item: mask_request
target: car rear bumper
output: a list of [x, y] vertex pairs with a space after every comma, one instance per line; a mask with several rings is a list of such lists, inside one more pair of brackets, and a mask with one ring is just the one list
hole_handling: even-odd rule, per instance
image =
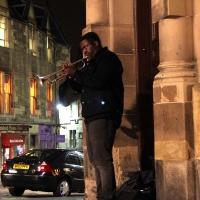
[[1, 181], [3, 186], [6, 187], [16, 187], [33, 190], [48, 191], [50, 192], [55, 190], [56, 185], [56, 181], [52, 175], [45, 174], [37, 175], [28, 175], [3, 173], [1, 175]]

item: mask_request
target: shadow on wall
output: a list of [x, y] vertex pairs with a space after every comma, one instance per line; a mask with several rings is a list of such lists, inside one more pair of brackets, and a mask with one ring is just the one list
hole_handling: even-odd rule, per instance
[[129, 137], [134, 139], [138, 139], [139, 138], [138, 133], [137, 117], [135, 113], [136, 113], [136, 109], [134, 105], [133, 109], [127, 110], [124, 111], [124, 114], [126, 122], [125, 124], [129, 124], [126, 126], [122, 124], [120, 128], [123, 133]]
[[[153, 99], [152, 94], [140, 94], [137, 99], [139, 99], [139, 104], [136, 106], [133, 106], [132, 109], [126, 110], [124, 112], [124, 121], [121, 126], [120, 128], [123, 133], [127, 136], [132, 139], [126, 141], [127, 145], [134, 145], [138, 146], [140, 165], [142, 170], [145, 170], [154, 169], [154, 133], [153, 112]], [[117, 145], [124, 145], [124, 143], [118, 142]], [[118, 135], [119, 139], [120, 137], [124, 137]], [[138, 110], [136, 110], [136, 107], [137, 107]]]

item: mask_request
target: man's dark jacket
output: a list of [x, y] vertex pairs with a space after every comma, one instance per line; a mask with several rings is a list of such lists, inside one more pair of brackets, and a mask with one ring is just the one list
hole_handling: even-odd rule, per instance
[[122, 79], [123, 68], [121, 62], [115, 53], [108, 50], [106, 46], [96, 53], [94, 58], [85, 66], [84, 71], [77, 70], [72, 78], [67, 78], [66, 81], [71, 85], [72, 89], [80, 93], [82, 93], [81, 97], [82, 111], [82, 115], [85, 119], [86, 123], [96, 119], [102, 119], [107, 118], [116, 120], [117, 124], [115, 124], [119, 127], [121, 120], [123, 109], [124, 89]]

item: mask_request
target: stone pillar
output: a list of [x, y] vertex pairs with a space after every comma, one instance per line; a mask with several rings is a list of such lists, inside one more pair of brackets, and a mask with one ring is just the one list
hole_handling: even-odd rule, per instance
[[194, 25], [193, 29], [194, 35], [194, 56], [196, 61], [196, 66], [198, 73], [198, 84], [196, 84], [193, 88], [193, 110], [194, 130], [194, 136], [195, 156], [195, 168], [196, 186], [196, 199], [200, 199], [200, 193], [199, 189], [200, 185], [200, 122], [200, 78], [199, 74], [200, 66], [200, 26], [199, 22], [200, 18], [200, 1], [198, 0], [194, 0]]
[[[122, 175], [122, 172], [127, 171], [139, 171], [138, 150], [138, 142], [136, 130], [137, 125], [136, 120], [137, 119], [136, 112], [136, 85], [135, 62], [135, 55], [133, 54], [134, 44], [133, 15], [133, 0], [126, 0], [126, 4], [123, 0], [86, 0], [86, 26], [82, 33], [84, 34], [91, 31], [98, 33], [101, 38], [103, 46], [108, 46], [109, 49], [117, 54], [122, 62], [124, 68], [123, 81], [125, 90], [124, 105], [124, 110], [122, 122], [120, 129], [117, 130], [113, 151], [114, 162], [117, 186], [119, 187], [127, 178]], [[96, 196], [95, 192], [96, 188], [94, 172], [92, 167], [87, 159], [87, 149], [84, 141], [83, 145], [85, 156], [84, 170], [85, 174], [85, 199], [90, 200], [94, 200]], [[84, 136], [82, 140], [85, 140]]]
[[[156, 17], [159, 22], [159, 41], [160, 63], [158, 68], [160, 72], [156, 75], [153, 86], [154, 94], [154, 115], [155, 149], [156, 191], [157, 189], [157, 200], [167, 200], [171, 199], [176, 200], [185, 199], [183, 200], [195, 200], [195, 192], [194, 187], [195, 183], [194, 172], [194, 136], [193, 123], [192, 100], [192, 88], [197, 82], [197, 76], [195, 68], [193, 45], [193, 19], [190, 15], [179, 17], [191, 13], [187, 10], [185, 5], [192, 1], [172, 1], [168, 0], [163, 4], [164, 1], [153, 1], [154, 3], [152, 13], [154, 13], [162, 8], [163, 13]], [[167, 16], [168, 14], [168, 19], [161, 19]], [[192, 7], [189, 3], [187, 8]], [[180, 3], [180, 11], [178, 8]], [[175, 18], [174, 15], [179, 16]]]

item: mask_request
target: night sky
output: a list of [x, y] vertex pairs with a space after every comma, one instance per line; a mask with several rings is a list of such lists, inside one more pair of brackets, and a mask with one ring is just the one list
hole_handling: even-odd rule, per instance
[[79, 44], [80, 39], [82, 35], [82, 31], [86, 26], [86, 8], [85, 10], [86, 5], [86, 1], [84, 0], [36, 0], [32, 0], [32, 2], [36, 5], [43, 7], [45, 7], [48, 1], [48, 3], [49, 7], [53, 14], [58, 24], [63, 31], [65, 36], [69, 42], [69, 43], [71, 47], [71, 61], [73, 62], [79, 59], [80, 59]]

